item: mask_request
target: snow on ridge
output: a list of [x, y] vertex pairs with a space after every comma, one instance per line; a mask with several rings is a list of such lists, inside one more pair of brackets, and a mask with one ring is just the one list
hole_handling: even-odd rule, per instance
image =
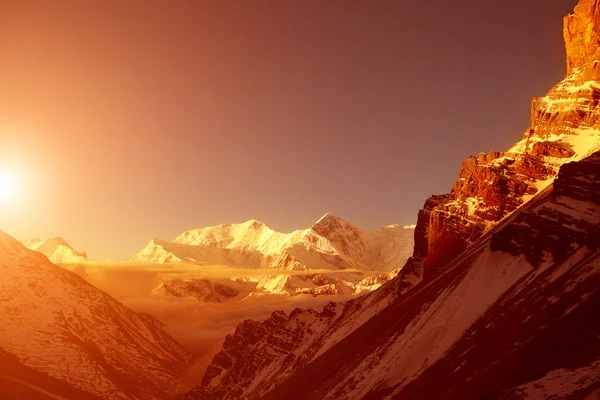
[[43, 254], [51, 261], [55, 263], [76, 263], [89, 261], [86, 252], [79, 252], [72, 247], [66, 240], [61, 237], [53, 237], [55, 238], [39, 239], [27, 239], [22, 242], [26, 247], [32, 250], [37, 251]]
[[[397, 225], [385, 227], [372, 232], [366, 232], [349, 222], [327, 213], [309, 228], [292, 232], [287, 234], [275, 231], [259, 221], [250, 220], [240, 224], [219, 225], [185, 232], [173, 242], [154, 240], [132, 258], [131, 262], [178, 263], [183, 262], [202, 265], [226, 265], [246, 269], [268, 269], [306, 271], [304, 275], [285, 275], [254, 277], [258, 284], [253, 294], [281, 294], [285, 295], [303, 293], [317, 295], [328, 294], [354, 295], [367, 291], [372, 291], [391, 279], [405, 263], [412, 253], [413, 241], [413, 232]], [[201, 287], [204, 283], [177, 282], [178, 292], [193, 293], [196, 286]], [[329, 274], [318, 273], [322, 270], [333, 271]], [[188, 285], [190, 290], [182, 290], [183, 285]]]

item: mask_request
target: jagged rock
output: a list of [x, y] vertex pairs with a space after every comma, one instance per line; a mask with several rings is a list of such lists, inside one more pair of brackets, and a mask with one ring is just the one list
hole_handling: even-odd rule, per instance
[[[532, 124], [521, 141], [504, 153], [492, 152], [467, 159], [450, 194], [430, 197], [417, 217], [413, 255], [394, 280], [372, 293], [336, 307], [337, 313], [307, 339], [302, 332], [278, 331], [295, 344], [280, 353], [270, 351], [269, 363], [258, 365], [264, 355], [242, 359], [211, 377], [188, 395], [187, 399], [338, 400], [371, 399], [510, 398], [511, 393], [521, 393], [532, 385], [548, 386], [545, 376], [553, 377], [559, 370], [575, 368], [584, 377], [575, 391], [565, 387], [566, 398], [577, 391], [578, 399], [598, 392], [597, 366], [592, 363], [600, 358], [600, 325], [595, 315], [600, 304], [600, 238], [600, 219], [598, 153], [589, 156], [600, 149], [599, 103], [600, 97], [600, 70], [594, 56], [594, 38], [598, 38], [598, 2], [582, 0], [574, 16], [566, 18], [569, 75], [545, 96], [532, 102]], [[246, 355], [263, 345], [264, 341], [246, 347], [241, 338], [236, 353]], [[287, 325], [281, 315], [268, 326]], [[268, 336], [266, 324], [253, 326]]]
[[544, 141], [534, 143], [532, 150], [532, 155], [537, 156], [546, 156], [559, 158], [563, 157], [565, 158], [569, 158], [573, 156], [574, 152], [571, 148], [564, 144], [553, 142]]
[[575, 13], [565, 17], [563, 33], [567, 50], [567, 65], [568, 73], [570, 73], [576, 68], [594, 59], [600, 47], [600, 5], [597, 0], [581, 0], [575, 8]]
[[504, 153], [492, 152], [469, 158], [463, 163], [459, 177], [446, 201], [431, 211], [428, 254], [425, 264], [429, 275], [433, 274], [467, 248], [471, 243], [545, 187], [555, 178], [561, 165], [585, 157], [589, 149], [600, 146], [600, 66], [598, 41], [600, 26], [600, 7], [596, 1], [584, 0], [576, 8], [576, 14], [565, 18], [565, 35], [569, 68], [567, 77], [553, 88], [546, 96], [534, 99], [532, 103], [532, 123], [520, 142]]

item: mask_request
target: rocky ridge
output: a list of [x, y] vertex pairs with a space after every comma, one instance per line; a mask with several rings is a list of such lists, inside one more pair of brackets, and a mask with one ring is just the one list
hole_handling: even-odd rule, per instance
[[[597, 341], [600, 325], [593, 316], [600, 305], [600, 246], [596, 232], [600, 225], [600, 205], [595, 187], [587, 183], [600, 181], [600, 151], [583, 160], [563, 166], [554, 184], [488, 232], [442, 270], [436, 278], [415, 287], [405, 296], [401, 296], [364, 324], [266, 394], [253, 394], [248, 398], [334, 399], [388, 398], [392, 399], [487, 398], [525, 398], [525, 393], [542, 386], [549, 396], [562, 393], [560, 398], [592, 398], [600, 393], [600, 380], [596, 374], [600, 351]], [[555, 250], [557, 232], [562, 235], [559, 252]], [[527, 232], [515, 235], [515, 229], [522, 229], [525, 221]], [[570, 387], [556, 384], [571, 381]], [[577, 385], [571, 375], [577, 376]]]
[[[309, 336], [294, 333], [296, 340], [277, 340], [294, 344], [275, 348], [267, 339], [246, 343], [243, 329], [226, 340], [227, 345], [215, 358], [200, 385], [186, 395], [185, 399], [271, 399], [448, 398], [494, 398], [526, 391], [537, 379], [545, 385], [563, 368], [578, 368], [589, 384], [581, 392], [583, 396], [597, 392], [598, 380], [592, 363], [600, 354], [593, 338], [600, 334], [598, 324], [588, 319], [598, 307], [599, 267], [597, 248], [599, 204], [597, 200], [599, 125], [600, 76], [598, 38], [600, 6], [596, 1], [581, 0], [575, 14], [564, 19], [569, 74], [545, 96], [532, 101], [532, 124], [521, 140], [506, 152], [492, 152], [467, 159], [450, 194], [429, 197], [420, 213], [415, 231], [413, 254], [396, 278], [379, 290], [339, 306], [329, 305], [336, 313], [321, 320], [325, 324]], [[283, 331], [291, 316], [253, 324], [264, 336]], [[547, 348], [561, 347], [570, 325], [583, 333], [567, 342], [575, 353], [548, 354]], [[258, 350], [271, 354], [265, 366], [246, 356]], [[319, 315], [315, 310], [297, 310], [294, 314]], [[530, 329], [515, 323], [521, 315], [527, 315], [524, 322]], [[512, 365], [519, 365], [521, 375], [509, 373]], [[460, 379], [454, 388], [455, 372], [459, 371]], [[589, 351], [574, 345], [580, 341], [586, 347]], [[252, 366], [240, 371], [241, 363]], [[546, 303], [553, 305], [540, 313]]]

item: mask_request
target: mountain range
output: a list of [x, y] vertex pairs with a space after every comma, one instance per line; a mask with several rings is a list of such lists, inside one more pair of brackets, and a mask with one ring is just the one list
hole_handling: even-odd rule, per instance
[[261, 276], [243, 276], [215, 281], [208, 279], [167, 280], [158, 288], [157, 292], [179, 297], [192, 296], [205, 301], [226, 301], [264, 294], [289, 295], [305, 294], [318, 295], [355, 295], [376, 289], [395, 276], [410, 255], [412, 249], [413, 227], [390, 225], [372, 232], [366, 232], [346, 221], [331, 214], [326, 214], [309, 228], [286, 234], [275, 231], [259, 221], [251, 220], [241, 224], [228, 224], [193, 230], [185, 232], [172, 242], [154, 239], [129, 261], [136, 263], [186, 263], [201, 266], [223, 266], [265, 271]]
[[167, 333], [165, 326], [150, 315], [133, 311], [71, 271], [55, 264], [84, 264], [92, 262], [61, 238], [18, 241], [0, 230], [0, 397], [12, 400], [117, 399], [239, 400], [520, 399], [598, 399], [600, 395], [600, 111], [600, 1], [580, 0], [574, 13], [565, 17], [563, 30], [567, 54], [567, 76], [544, 96], [532, 100], [531, 124], [519, 142], [506, 151], [483, 153], [465, 160], [449, 193], [429, 197], [419, 212], [416, 227], [388, 226], [370, 233], [328, 213], [309, 228], [284, 235], [255, 220], [188, 231], [171, 242], [155, 239], [129, 261], [133, 269], [159, 265], [167, 270], [201, 271], [211, 266], [243, 272], [239, 277], [167, 280], [154, 290], [158, 296], [191, 297], [207, 302], [232, 302], [262, 295], [332, 294], [353, 296], [348, 301], [328, 303], [322, 310], [296, 308], [289, 313], [275, 311], [264, 321], [245, 320], [227, 335], [200, 382], [187, 381], [195, 357]]
[[[174, 279], [166, 280], [154, 290], [158, 296], [191, 297], [207, 302], [221, 302], [240, 301], [249, 296], [268, 295], [356, 295], [377, 289], [396, 275], [412, 252], [414, 226], [389, 225], [371, 232], [364, 231], [353, 224], [331, 214], [326, 214], [309, 228], [286, 234], [273, 230], [263, 223], [253, 220], [238, 224], [219, 225], [185, 232], [171, 242], [153, 238], [145, 248], [133, 256], [128, 262], [114, 264], [144, 267], [157, 264], [175, 268], [175, 264], [184, 264], [191, 275], [200, 274], [207, 267], [218, 267], [225, 276], [231, 268], [235, 268], [239, 277]], [[62, 238], [29, 239], [22, 242], [29, 248], [43, 253], [52, 261], [68, 268], [93, 263], [84, 252], [78, 252]], [[243, 270], [249, 270], [249, 276], [244, 276]]]
[[491, 399], [591, 399], [600, 397], [600, 321], [596, 316], [600, 307], [600, 26], [600, 4], [593, 0], [581, 0], [574, 13], [566, 17], [564, 30], [567, 52], [568, 75], [543, 97], [532, 100], [532, 123], [521, 141], [505, 152], [495, 152], [467, 158], [450, 193], [429, 197], [419, 214], [414, 239], [414, 253], [396, 278], [377, 291], [342, 304], [330, 304], [321, 311], [296, 309], [289, 315], [276, 311], [265, 322], [247, 320], [224, 340], [223, 348], [214, 358], [200, 385], [185, 395], [184, 399]]

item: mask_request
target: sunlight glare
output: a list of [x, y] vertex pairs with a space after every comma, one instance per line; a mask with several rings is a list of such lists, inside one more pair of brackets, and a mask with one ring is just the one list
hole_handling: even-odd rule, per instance
[[17, 185], [15, 177], [11, 174], [7, 172], [0, 172], [0, 202], [5, 203], [9, 202], [14, 201], [17, 194]]

